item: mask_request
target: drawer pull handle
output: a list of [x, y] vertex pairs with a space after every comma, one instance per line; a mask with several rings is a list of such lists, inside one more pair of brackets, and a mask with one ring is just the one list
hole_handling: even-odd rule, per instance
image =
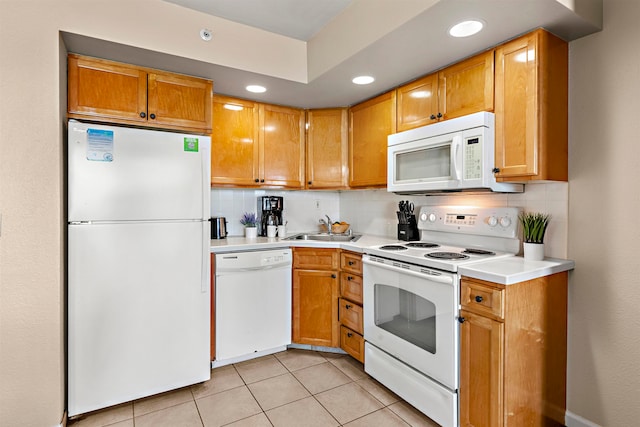
[[351, 276], [347, 276], [347, 280], [349, 281], [353, 280], [353, 277]]
[[356, 263], [353, 261], [348, 261], [348, 265], [351, 266], [352, 266]]
[[458, 320], [460, 324], [461, 322], [461, 324], [465, 322], [467, 320], [463, 317], [459, 317]]
[[350, 338], [354, 335], [352, 333], [348, 332], [347, 335], [348, 338]]
[[477, 303], [481, 303], [483, 301], [483, 297], [479, 295], [477, 295], [476, 297], [475, 295], [475, 300]]
[[345, 307], [346, 309], [350, 309], [352, 306], [353, 305], [346, 304]]

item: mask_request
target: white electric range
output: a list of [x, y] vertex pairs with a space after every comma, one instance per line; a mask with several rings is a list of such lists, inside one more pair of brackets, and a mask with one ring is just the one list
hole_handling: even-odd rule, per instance
[[417, 224], [420, 232], [420, 241], [370, 247], [364, 251], [363, 264], [365, 371], [438, 423], [445, 427], [453, 427], [458, 425], [459, 347], [459, 318], [460, 278], [457, 272], [460, 266], [512, 256], [519, 252], [518, 225], [519, 208], [486, 208], [463, 206], [422, 206], [419, 211]]

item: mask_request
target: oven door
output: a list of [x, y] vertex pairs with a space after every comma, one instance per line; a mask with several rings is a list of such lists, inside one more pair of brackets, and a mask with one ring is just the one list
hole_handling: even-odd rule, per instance
[[431, 270], [394, 261], [384, 264], [365, 254], [363, 258], [364, 268], [363, 272], [364, 312], [364, 334], [365, 340], [443, 385], [453, 391], [458, 390], [458, 335], [459, 327], [456, 319], [458, 304], [458, 278], [456, 274]]

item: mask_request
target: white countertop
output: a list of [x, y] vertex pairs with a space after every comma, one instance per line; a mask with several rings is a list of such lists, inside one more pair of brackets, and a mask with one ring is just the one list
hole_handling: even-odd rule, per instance
[[574, 269], [575, 265], [574, 261], [561, 259], [547, 258], [541, 261], [530, 261], [526, 260], [522, 257], [511, 257], [494, 260], [459, 267], [458, 271], [460, 275], [501, 284], [508, 285]]
[[[288, 240], [277, 238], [258, 237], [255, 239], [248, 239], [238, 236], [232, 236], [222, 239], [216, 239], [210, 241], [210, 253], [220, 253], [244, 251], [289, 247], [339, 248], [355, 252], [363, 253], [364, 248], [386, 244], [397, 243], [397, 239], [392, 239], [387, 237], [368, 235], [362, 235], [356, 242], [338, 242], [299, 240]], [[297, 232], [290, 235], [298, 234]]]

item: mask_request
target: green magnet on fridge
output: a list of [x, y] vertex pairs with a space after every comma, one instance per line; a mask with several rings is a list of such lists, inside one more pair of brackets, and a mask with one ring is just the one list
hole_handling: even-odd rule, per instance
[[184, 140], [184, 151], [187, 152], [198, 152], [198, 138], [189, 137], [185, 137]]

